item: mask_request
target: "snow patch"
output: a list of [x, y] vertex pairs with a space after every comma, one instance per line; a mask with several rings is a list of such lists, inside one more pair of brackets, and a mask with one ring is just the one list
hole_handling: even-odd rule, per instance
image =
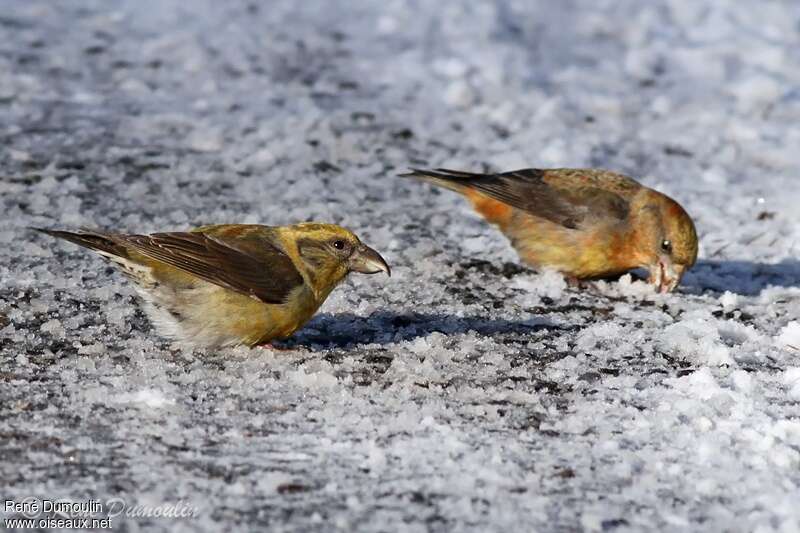
[[776, 344], [780, 347], [790, 349], [797, 353], [798, 357], [800, 357], [800, 322], [796, 321], [791, 321], [783, 328], [775, 340]]
[[176, 404], [175, 399], [169, 397], [162, 391], [157, 389], [147, 388], [134, 392], [124, 393], [114, 397], [112, 402], [123, 404], [131, 404], [139, 407], [143, 407], [155, 409], [162, 409]]

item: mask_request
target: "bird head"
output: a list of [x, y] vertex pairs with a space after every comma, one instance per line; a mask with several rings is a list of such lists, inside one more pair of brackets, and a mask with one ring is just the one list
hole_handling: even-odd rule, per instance
[[318, 223], [302, 223], [287, 227], [287, 234], [296, 244], [299, 257], [311, 282], [319, 289], [331, 288], [351, 272], [374, 274], [381, 272], [391, 275], [390, 267], [378, 252], [362, 243], [354, 233], [338, 225]]
[[670, 292], [676, 288], [685, 272], [696, 262], [698, 251], [698, 240], [696, 230], [692, 219], [678, 203], [659, 192], [647, 189], [640, 193], [640, 197], [635, 199], [632, 206], [632, 222], [636, 252], [637, 266], [648, 269], [650, 275], [649, 282], [655, 286], [657, 291], [663, 293]]

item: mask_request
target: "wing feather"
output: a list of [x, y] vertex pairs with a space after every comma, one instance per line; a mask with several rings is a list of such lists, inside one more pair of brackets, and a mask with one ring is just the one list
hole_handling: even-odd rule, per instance
[[172, 232], [147, 235], [115, 235], [117, 239], [140, 254], [186, 272], [206, 281], [252, 297], [266, 303], [283, 303], [293, 289], [303, 284], [304, 280], [286, 253], [267, 237], [252, 233], [236, 240], [207, 232]]
[[587, 223], [602, 221], [613, 223], [626, 219], [629, 212], [629, 199], [642, 187], [635, 180], [619, 174], [595, 169], [557, 169], [547, 170], [531, 168], [493, 174], [479, 174], [446, 169], [426, 170], [413, 169], [410, 175], [453, 189], [469, 188], [531, 214], [571, 229], [579, 229]]

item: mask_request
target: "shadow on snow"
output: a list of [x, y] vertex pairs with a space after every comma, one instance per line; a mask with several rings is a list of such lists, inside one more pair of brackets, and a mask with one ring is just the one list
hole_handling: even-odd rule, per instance
[[701, 292], [709, 291], [721, 293], [725, 291], [747, 296], [755, 296], [771, 286], [778, 287], [800, 287], [800, 261], [794, 260], [784, 260], [780, 263], [768, 264], [749, 261], [729, 260], [725, 261], [701, 260], [685, 275], [682, 285], [687, 292]]
[[318, 315], [307, 325], [290, 338], [280, 343], [281, 347], [291, 348], [298, 346], [333, 348], [349, 348], [358, 344], [391, 344], [411, 340], [437, 332], [447, 335], [462, 334], [473, 331], [481, 335], [501, 335], [505, 337], [517, 337], [544, 330], [572, 329], [556, 325], [544, 317], [534, 316], [526, 320], [514, 321], [503, 319], [494, 319], [481, 316], [470, 316], [462, 317], [446, 314], [402, 313], [387, 311], [380, 311], [364, 317], [348, 313], [335, 314], [323, 313]]

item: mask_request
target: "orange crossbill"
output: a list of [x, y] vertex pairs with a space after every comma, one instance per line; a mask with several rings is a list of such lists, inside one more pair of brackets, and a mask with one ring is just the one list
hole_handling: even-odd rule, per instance
[[145, 302], [145, 309], [159, 332], [166, 337], [199, 347], [251, 346], [290, 336], [310, 319], [332, 291], [350, 272], [391, 274], [385, 260], [374, 250], [361, 243], [358, 237], [348, 230], [333, 224], [303, 223], [295, 225], [277, 227], [237, 224], [204, 226], [189, 232], [158, 233], [150, 235], [123, 234], [94, 231], [71, 232], [41, 229], [36, 230], [91, 249], [113, 262], [134, 282]]
[[684, 272], [695, 263], [698, 251], [698, 240], [693, 220], [679, 204], [665, 195], [642, 185], [630, 177], [600, 169], [526, 169], [494, 174], [480, 174], [442, 169], [432, 170], [413, 169], [408, 175], [462, 193], [486, 220], [498, 226], [518, 252], [522, 261], [535, 268], [542, 267], [553, 268], [574, 279], [594, 279], [616, 276], [636, 268], [646, 268], [650, 275], [649, 280], [659, 292], [671, 292], [679, 283]]

